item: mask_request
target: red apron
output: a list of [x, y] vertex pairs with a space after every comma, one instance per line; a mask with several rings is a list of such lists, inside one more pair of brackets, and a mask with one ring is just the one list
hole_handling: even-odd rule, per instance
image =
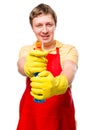
[[[30, 86], [30, 81], [28, 77], [26, 83], [26, 88], [24, 93], [20, 102], [20, 111], [19, 120], [17, 128], [17, 130], [76, 130], [75, 117], [74, 105], [73, 102], [70, 87], [65, 94], [57, 96], [54, 96], [48, 99], [43, 103], [36, 103], [35, 104], [34, 99], [30, 94], [31, 87]], [[61, 66], [60, 61], [59, 49], [57, 47], [57, 54], [48, 54], [47, 57], [48, 61], [47, 70], [49, 70], [54, 76], [58, 76], [61, 72], [62, 70]]]

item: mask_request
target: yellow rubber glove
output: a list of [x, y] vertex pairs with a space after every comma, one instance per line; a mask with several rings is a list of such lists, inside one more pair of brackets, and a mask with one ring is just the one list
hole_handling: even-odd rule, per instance
[[47, 56], [48, 52], [46, 51], [36, 50], [32, 50], [30, 53], [30, 55], [38, 57], [43, 57]]
[[63, 75], [62, 75], [55, 77], [48, 71], [44, 71], [40, 73], [39, 73], [37, 77], [32, 77], [31, 79], [32, 83], [31, 81], [31, 88], [32, 86], [31, 91], [31, 95], [35, 98], [39, 100], [41, 100], [49, 98], [55, 95], [60, 95], [65, 93], [68, 87], [68, 82], [65, 76]]
[[41, 71], [46, 70], [47, 63], [47, 59], [44, 57], [48, 54], [47, 53], [46, 51], [34, 50], [28, 54], [26, 58], [26, 61], [24, 67], [24, 71], [27, 77], [31, 77], [35, 74], [33, 73], [39, 72], [43, 72]]

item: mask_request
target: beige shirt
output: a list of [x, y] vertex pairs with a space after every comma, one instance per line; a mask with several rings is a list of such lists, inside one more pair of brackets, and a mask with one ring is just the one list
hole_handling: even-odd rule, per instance
[[[78, 52], [74, 46], [68, 44], [64, 44], [58, 41], [56, 41], [56, 47], [61, 48], [59, 49], [60, 55], [61, 65], [63, 69], [64, 62], [67, 60], [73, 61], [78, 67]], [[34, 49], [35, 45], [35, 43], [32, 45], [30, 45], [22, 47], [19, 53], [19, 58], [24, 57], [31, 51]], [[50, 53], [52, 53], [56, 50], [52, 49], [54, 50], [50, 50]]]

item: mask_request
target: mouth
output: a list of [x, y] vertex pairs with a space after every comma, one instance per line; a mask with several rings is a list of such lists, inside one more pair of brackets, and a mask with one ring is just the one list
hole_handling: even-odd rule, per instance
[[49, 39], [49, 35], [45, 35], [47, 36], [41, 36], [43, 40], [48, 40]]

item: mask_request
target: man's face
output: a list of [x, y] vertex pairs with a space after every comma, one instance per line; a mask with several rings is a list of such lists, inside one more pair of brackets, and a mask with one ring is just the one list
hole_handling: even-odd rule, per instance
[[34, 18], [32, 22], [32, 27], [34, 32], [36, 36], [38, 41], [43, 42], [41, 43], [46, 44], [53, 41], [54, 38], [55, 24], [54, 20], [51, 14], [41, 14], [43, 15], [39, 15], [39, 16]]

